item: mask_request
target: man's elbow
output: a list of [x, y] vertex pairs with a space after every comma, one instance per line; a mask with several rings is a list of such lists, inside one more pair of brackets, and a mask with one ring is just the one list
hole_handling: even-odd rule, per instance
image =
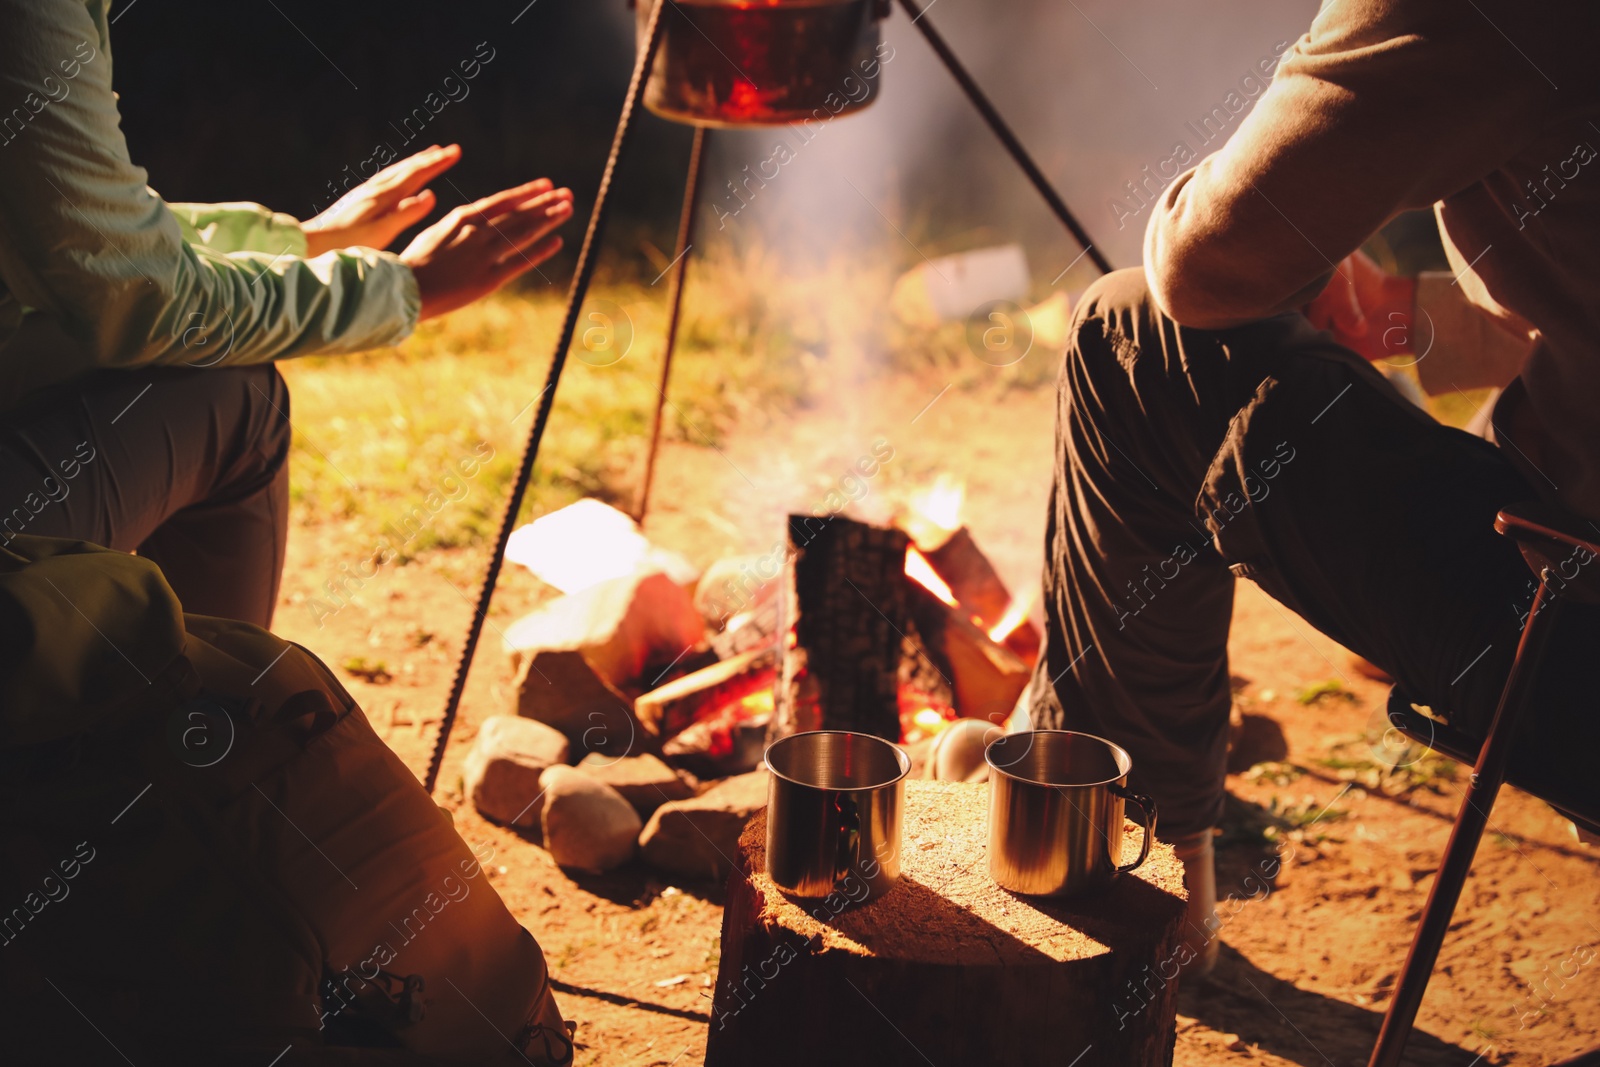
[[1233, 327], [1266, 316], [1270, 311], [1258, 310], [1252, 301], [1241, 299], [1242, 293], [1239, 287], [1224, 282], [1203, 270], [1176, 268], [1169, 258], [1148, 261], [1145, 267], [1148, 285], [1156, 303], [1167, 316], [1182, 326], [1199, 329], [1216, 330]]
[[1230, 328], [1272, 316], [1291, 306], [1291, 293], [1284, 291], [1284, 278], [1241, 243], [1218, 235], [1194, 233], [1192, 229], [1159, 219], [1154, 221], [1146, 238], [1144, 256], [1148, 285], [1157, 304], [1172, 320], [1186, 327], [1213, 330]]

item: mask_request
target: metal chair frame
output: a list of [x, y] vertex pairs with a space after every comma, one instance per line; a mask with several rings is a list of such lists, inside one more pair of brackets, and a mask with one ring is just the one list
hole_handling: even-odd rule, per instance
[[[1558, 618], [1563, 601], [1600, 602], [1600, 582], [1591, 574], [1584, 583], [1565, 577], [1564, 563], [1587, 552], [1586, 564], [1600, 558], [1600, 542], [1576, 532], [1577, 520], [1543, 505], [1520, 505], [1502, 510], [1496, 517], [1495, 529], [1515, 541], [1540, 581], [1489, 731], [1482, 744], [1414, 710], [1409, 697], [1396, 687], [1389, 696], [1389, 722], [1409, 737], [1474, 768], [1470, 780], [1369, 1062], [1369, 1067], [1398, 1067], [1497, 794], [1504, 785], [1519, 723], [1531, 695], [1548, 639]], [[1565, 1062], [1572, 1064], [1600, 1064], [1600, 1049]], [[1584, 821], [1600, 821], [1600, 812], [1576, 812]], [[1538, 797], [1538, 790], [1518, 781], [1518, 786]]]

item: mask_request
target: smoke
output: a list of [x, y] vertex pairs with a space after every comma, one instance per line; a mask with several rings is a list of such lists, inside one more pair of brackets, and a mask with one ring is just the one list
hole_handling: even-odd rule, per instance
[[[1303, 33], [1317, 11], [1314, 1], [1218, 0], [1202, 5], [1159, 0], [1012, 0], [1000, 9], [979, 0], [939, 0], [927, 13], [1106, 254], [1118, 266], [1138, 264], [1146, 211], [1130, 184], [1147, 199], [1181, 169], [1178, 145], [1199, 159], [1220, 145], [1265, 83], [1260, 70]], [[936, 254], [1016, 239], [1026, 245], [1037, 285], [1046, 286], [1080, 252], [987, 129], [899, 7], [881, 28], [892, 57], [883, 66], [880, 97], [865, 111], [832, 119], [808, 142], [790, 128], [718, 132], [702, 192], [706, 226], [724, 235], [752, 234], [800, 261], [838, 251], [891, 257], [907, 267]], [[748, 180], [782, 143], [793, 153], [769, 182]], [[1086, 261], [1071, 277], [1085, 283], [1094, 276]]]

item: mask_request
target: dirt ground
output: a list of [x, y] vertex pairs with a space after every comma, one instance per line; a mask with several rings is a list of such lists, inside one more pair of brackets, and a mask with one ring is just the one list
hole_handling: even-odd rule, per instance
[[[1354, 672], [1346, 653], [1248, 584], [1240, 583], [1231, 648], [1237, 696], [1259, 764], [1230, 776], [1231, 809], [1218, 852], [1224, 958], [1211, 982], [1182, 991], [1175, 1063], [1187, 1067], [1233, 1064], [1364, 1064], [1465, 783], [1466, 770], [1428, 759], [1401, 776], [1378, 779], [1364, 739], [1386, 689]], [[870, 512], [943, 470], [968, 479], [968, 523], [1015, 589], [1036, 581], [1050, 462], [1051, 390], [996, 392], [929, 377], [737, 430], [720, 449], [674, 443], [664, 455], [647, 533], [702, 565], [724, 554], [767, 549], [778, 538], [784, 509], [814, 507], [880, 436], [895, 449], [862, 504]], [[491, 844], [490, 878], [548, 955], [565, 1014], [579, 1023], [579, 1065], [689, 1065], [703, 1062], [718, 949], [721, 889], [715, 885], [678, 883], [635, 867], [601, 878], [569, 877], [538, 846], [477, 816], [459, 794], [459, 765], [484, 717], [512, 710], [512, 673], [496, 632], [544, 596], [533, 578], [518, 571], [504, 577], [445, 761], [440, 798], [469, 842]], [[1551, 1063], [1600, 1041], [1600, 851], [1576, 844], [1549, 808], [1509, 791], [1498, 804], [1421, 1014], [1408, 1061], [1420, 1064]], [[318, 620], [308, 598], [368, 551], [374, 534], [355, 523], [324, 523], [294, 529], [276, 630], [314, 649], [341, 672], [382, 735], [420, 776], [427, 760], [482, 566], [482, 549], [437, 549], [371, 579], [348, 606]], [[1269, 895], [1247, 880], [1274, 851], [1286, 858]]]

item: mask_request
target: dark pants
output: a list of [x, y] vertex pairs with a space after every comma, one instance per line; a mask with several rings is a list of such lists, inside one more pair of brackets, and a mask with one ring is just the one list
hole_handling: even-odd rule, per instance
[[0, 544], [20, 534], [72, 538], [138, 554], [158, 564], [187, 611], [269, 625], [277, 595], [286, 546], [289, 427], [288, 389], [273, 365], [229, 369], [159, 369], [104, 372], [71, 386], [60, 387], [0, 417]]
[[[1077, 313], [1059, 384], [1056, 476], [1048, 519], [1045, 594], [1047, 640], [1031, 698], [1035, 726], [1089, 731], [1123, 744], [1135, 760], [1131, 785], [1157, 799], [1163, 838], [1174, 838], [1217, 824], [1222, 812], [1231, 688], [1226, 654], [1235, 576], [1247, 577], [1326, 634], [1390, 672], [1405, 690], [1465, 731], [1481, 737], [1493, 714], [1532, 594], [1532, 576], [1515, 547], [1492, 530], [1498, 508], [1537, 495], [1492, 443], [1436, 422], [1400, 398], [1377, 371], [1294, 313], [1215, 333], [1180, 327], [1155, 308], [1140, 270], [1113, 273], [1088, 291]], [[1563, 775], [1587, 784], [1584, 768], [1600, 751], [1600, 707], [1580, 674], [1600, 643], [1600, 612], [1574, 604], [1566, 612], [1529, 728], [1544, 740], [1520, 753], [1512, 774]]]

